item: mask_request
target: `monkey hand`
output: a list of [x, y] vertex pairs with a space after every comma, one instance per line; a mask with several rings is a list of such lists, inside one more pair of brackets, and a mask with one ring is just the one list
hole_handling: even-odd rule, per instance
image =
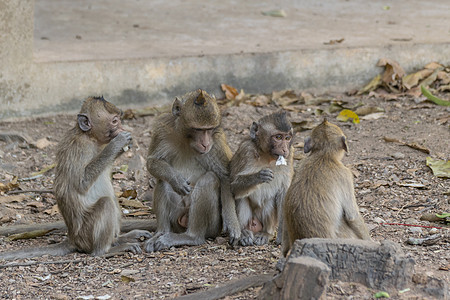
[[111, 140], [110, 144], [113, 149], [114, 153], [115, 153], [119, 154], [123, 152], [123, 148], [125, 148], [125, 146], [129, 146], [130, 143], [132, 139], [131, 134], [130, 132], [125, 131], [121, 131], [115, 138]]
[[254, 236], [252, 231], [247, 229], [243, 229], [242, 231], [242, 235], [240, 241], [239, 239], [239, 243], [243, 246], [253, 246], [254, 244], [253, 239], [254, 241]]
[[272, 181], [274, 177], [273, 172], [271, 169], [263, 169], [257, 173], [256, 176], [258, 183], [266, 183]]
[[156, 251], [155, 248], [155, 243], [158, 238], [162, 235], [163, 235], [163, 232], [158, 232], [154, 234], [153, 237], [148, 240], [144, 242], [144, 250], [147, 252], [152, 252]]
[[141, 230], [135, 229], [131, 231], [120, 236], [119, 239], [120, 242], [131, 242], [129, 243], [136, 242], [141, 242], [152, 237], [152, 234], [149, 232], [145, 230]]
[[255, 234], [253, 241], [253, 244], [256, 245], [263, 245], [268, 244], [268, 242], [270, 237], [271, 236], [267, 233], [260, 232], [260, 233]]
[[229, 223], [224, 220], [223, 223], [223, 229], [224, 231], [229, 233], [229, 244], [233, 246], [236, 246], [239, 241], [241, 237], [241, 230], [239, 224], [240, 223], [232, 224], [228, 224]]
[[180, 195], [183, 196], [190, 194], [190, 193], [192, 190], [192, 186], [191, 186], [189, 181], [185, 179], [181, 176], [177, 176], [171, 183], [171, 185], [174, 191]]

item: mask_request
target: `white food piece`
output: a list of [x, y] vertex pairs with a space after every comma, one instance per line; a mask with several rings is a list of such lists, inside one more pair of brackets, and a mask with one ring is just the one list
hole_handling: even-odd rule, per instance
[[129, 150], [129, 146], [127, 145], [125, 146], [121, 149], [125, 152]]
[[285, 156], [282, 156], [280, 155], [277, 160], [276, 163], [277, 167], [279, 165], [287, 165], [287, 163], [284, 157]]

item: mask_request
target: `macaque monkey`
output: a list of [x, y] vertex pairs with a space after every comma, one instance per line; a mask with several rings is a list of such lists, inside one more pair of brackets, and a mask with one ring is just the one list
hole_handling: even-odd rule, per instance
[[359, 212], [355, 197], [353, 183], [353, 176], [350, 170], [342, 164], [341, 160], [348, 149], [346, 137], [339, 127], [325, 120], [312, 131], [311, 136], [305, 139], [304, 152], [311, 154], [301, 161], [285, 199], [283, 208], [284, 224], [282, 247], [282, 252], [285, 257], [296, 239], [311, 238], [353, 238], [371, 240], [367, 228]]
[[121, 211], [115, 196], [111, 180], [111, 171], [113, 163], [131, 141], [131, 134], [122, 129], [120, 117], [122, 113], [118, 108], [101, 97], [91, 97], [84, 102], [78, 117], [76, 126], [69, 131], [58, 145], [56, 157], [56, 164], [54, 190], [58, 206], [68, 230], [68, 238], [62, 243], [32, 250], [22, 250], [0, 254], [0, 259], [10, 259], [30, 257], [45, 255], [64, 255], [75, 251], [98, 255], [115, 252], [128, 251], [135, 253], [140, 253], [141, 249], [138, 242], [142, 238], [150, 238], [151, 234], [144, 230], [133, 230], [123, 235], [119, 235], [121, 222]]
[[144, 244], [147, 252], [157, 251], [175, 246], [188, 245], [198, 245], [204, 243], [207, 237], [213, 238], [219, 235], [223, 229], [229, 232], [230, 238], [230, 243], [234, 244], [240, 237], [240, 230], [235, 208], [235, 202], [230, 190], [229, 175], [229, 162], [231, 158], [231, 152], [221, 125], [221, 113], [214, 97], [199, 89], [193, 92], [186, 93], [181, 99], [176, 98], [173, 103], [172, 112], [160, 115], [156, 120], [147, 158], [147, 169], [157, 180], [154, 192], [154, 209], [157, 220], [157, 233]]
[[278, 222], [277, 244], [281, 243], [281, 225], [283, 221], [281, 216], [283, 200], [288, 189], [293, 175], [293, 149], [292, 145], [293, 131], [291, 124], [287, 119], [285, 112], [277, 112], [261, 118], [258, 122], [253, 122], [250, 131], [250, 135], [240, 145], [231, 162], [231, 188], [237, 202], [236, 207], [242, 234], [240, 244], [244, 246], [266, 244], [274, 234]]

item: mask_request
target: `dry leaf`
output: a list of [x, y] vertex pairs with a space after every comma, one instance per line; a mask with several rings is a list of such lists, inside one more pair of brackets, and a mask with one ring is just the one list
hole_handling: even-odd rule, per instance
[[359, 116], [365, 116], [371, 114], [383, 112], [386, 111], [382, 108], [373, 106], [361, 106], [363, 107], [358, 107], [355, 111], [355, 113]]
[[263, 95], [258, 95], [251, 97], [247, 103], [251, 105], [256, 107], [260, 107], [268, 105], [270, 103], [270, 99], [267, 96]]
[[427, 156], [426, 161], [426, 165], [432, 169], [433, 173], [436, 177], [445, 178], [450, 178], [450, 161], [446, 161], [432, 158]]
[[430, 63], [424, 66], [426, 67], [423, 68], [433, 70], [440, 68], [442, 68], [444, 67], [440, 64], [436, 62], [432, 62]]
[[131, 190], [126, 190], [122, 192], [122, 193], [119, 197], [127, 198], [131, 198], [133, 199], [137, 198], [137, 191], [134, 189], [129, 189]]
[[450, 84], [450, 74], [444, 71], [439, 71], [437, 75], [437, 79], [441, 81], [441, 84], [446, 85]]
[[29, 202], [28, 201], [27, 206], [29, 206], [37, 208], [42, 208], [46, 206], [41, 202], [37, 201], [31, 201], [33, 202]]
[[438, 88], [438, 91], [441, 92], [445, 92], [450, 91], [450, 84], [446, 85], [443, 85]]
[[41, 149], [43, 149], [49, 146], [55, 144], [51, 142], [46, 138], [42, 138], [38, 140], [35, 143], [36, 148]]
[[360, 90], [357, 93], [357, 95], [360, 95], [369, 92], [371, 92], [378, 88], [381, 84], [381, 76], [380, 74], [375, 77], [365, 86]]
[[420, 86], [428, 87], [429, 86], [435, 82], [437, 78], [437, 76], [440, 71], [440, 69], [437, 69], [430, 75], [419, 83]]
[[396, 184], [399, 186], [408, 187], [412, 187], [420, 189], [424, 189], [428, 188], [427, 186], [421, 183], [415, 182], [397, 182]]
[[226, 99], [230, 100], [234, 100], [239, 93], [236, 88], [233, 87], [226, 84], [222, 84], [221, 87], [223, 91], [225, 94]]
[[11, 181], [6, 184], [0, 183], [0, 192], [7, 192], [15, 189], [19, 187], [18, 178], [16, 175]]
[[381, 79], [382, 82], [388, 85], [396, 85], [398, 80], [400, 80], [404, 75], [405, 77], [405, 72], [401, 66], [395, 61], [390, 59], [383, 58], [382, 57], [376, 65], [381, 67], [384, 66], [386, 71], [382, 74]]
[[433, 70], [429, 69], [419, 70], [418, 72], [407, 75], [402, 78], [402, 83], [405, 88], [409, 90], [410, 89], [413, 87], [418, 85], [419, 81], [433, 73]]
[[380, 113], [375, 113], [371, 114], [361, 117], [361, 119], [366, 120], [377, 120], [385, 116], [385, 113], [383, 112], [378, 112]]
[[341, 39], [335, 40], [331, 40], [328, 42], [323, 43], [326, 45], [331, 45], [343, 43], [342, 42], [346, 39], [342, 38]]
[[308, 120], [294, 120], [296, 119], [290, 121], [293, 127], [294, 132], [299, 132], [313, 129], [315, 126], [313, 122]]
[[122, 199], [124, 198], [120, 199], [121, 205], [124, 206], [136, 208], [149, 208], [138, 200], [124, 199]]
[[27, 196], [22, 194], [17, 194], [19, 195], [14, 195], [0, 196], [0, 203], [9, 203], [18, 202], [18, 203], [23, 201], [23, 200], [27, 199]]
[[53, 205], [51, 209], [44, 210], [44, 214], [45, 213], [52, 216], [59, 214], [59, 209], [57, 204]]

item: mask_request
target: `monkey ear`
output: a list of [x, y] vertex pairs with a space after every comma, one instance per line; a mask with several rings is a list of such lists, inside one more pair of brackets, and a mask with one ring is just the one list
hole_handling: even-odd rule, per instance
[[177, 96], [173, 103], [172, 110], [172, 114], [177, 117], [181, 115], [181, 108], [182, 104], [180, 99]]
[[347, 152], [348, 152], [348, 146], [347, 141], [345, 136], [343, 136], [341, 137], [342, 145], [343, 149]]
[[313, 144], [312, 146], [312, 141], [311, 137], [306, 137], [304, 143], [304, 153], [308, 153], [311, 151]]
[[255, 140], [256, 138], [257, 133], [258, 129], [258, 124], [255, 122], [253, 122], [250, 129], [250, 136], [252, 140]]
[[85, 114], [81, 114], [81, 113], [77, 115], [78, 124], [79, 128], [83, 131], [85, 132], [89, 131], [92, 127], [89, 119], [87, 115]]

